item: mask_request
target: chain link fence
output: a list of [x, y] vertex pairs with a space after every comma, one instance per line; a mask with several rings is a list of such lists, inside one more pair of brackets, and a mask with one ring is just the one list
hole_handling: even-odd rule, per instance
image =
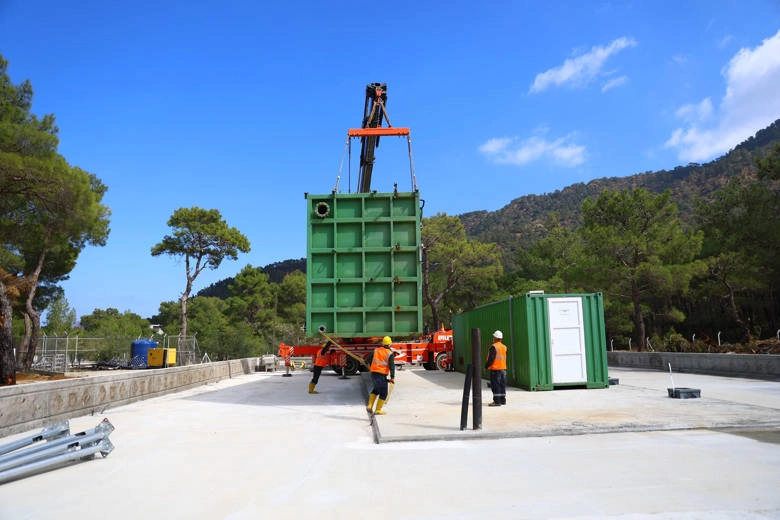
[[[33, 370], [55, 373], [63, 373], [74, 370], [125, 368], [130, 369], [147, 367], [147, 359], [142, 359], [143, 356], [133, 356], [132, 345], [134, 341], [145, 338], [107, 337], [96, 338], [73, 335], [54, 336], [43, 334], [39, 338], [32, 365]], [[158, 340], [153, 339], [158, 348], [176, 349], [176, 364], [180, 366], [191, 365], [209, 361], [208, 354], [202, 354], [195, 336], [165, 336]], [[14, 350], [17, 368], [21, 370], [27, 351], [16, 348]]]

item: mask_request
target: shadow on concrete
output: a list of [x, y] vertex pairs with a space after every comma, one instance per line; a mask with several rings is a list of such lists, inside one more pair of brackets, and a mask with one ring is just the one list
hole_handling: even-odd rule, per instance
[[187, 400], [253, 406], [308, 406], [320, 404], [331, 406], [363, 406], [364, 398], [362, 394], [360, 375], [344, 379], [334, 373], [323, 372], [316, 387], [318, 394], [308, 394], [308, 385], [312, 377], [311, 372], [296, 371], [291, 377], [284, 377], [282, 373], [260, 373], [256, 375], [243, 376], [228, 388], [196, 394], [185, 398]]

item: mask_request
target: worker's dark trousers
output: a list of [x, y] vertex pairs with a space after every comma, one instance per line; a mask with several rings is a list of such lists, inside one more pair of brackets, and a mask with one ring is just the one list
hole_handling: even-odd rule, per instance
[[506, 404], [506, 370], [490, 370], [490, 375], [491, 387], [493, 394], [493, 402], [500, 404]]
[[313, 370], [313, 378], [311, 382], [312, 383], [316, 385], [318, 382], [320, 375], [322, 371], [323, 367], [314, 365]]
[[373, 387], [371, 393], [378, 395], [379, 399], [386, 400], [388, 392], [388, 387], [387, 376], [384, 374], [376, 372], [371, 372], [371, 376]]

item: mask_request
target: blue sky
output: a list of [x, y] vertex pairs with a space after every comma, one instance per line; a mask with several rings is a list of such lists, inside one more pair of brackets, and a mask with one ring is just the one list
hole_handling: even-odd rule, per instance
[[[442, 1], [348, 2], [262, 2], [239, 0], [168, 2], [137, 0], [132, 2], [0, 0], [0, 48], [15, 84], [29, 78], [35, 91], [33, 113], [55, 115], [60, 129], [60, 152], [72, 164], [95, 174], [110, 188], [104, 201], [112, 210], [109, 244], [85, 249], [64, 288], [66, 297], [79, 316], [110, 307], [151, 317], [163, 301], [177, 300], [185, 286], [183, 261], [150, 255], [150, 248], [171, 231], [165, 222], [178, 207], [218, 208], [227, 222], [248, 236], [253, 250], [196, 279], [195, 291], [239, 272], [246, 265], [260, 266], [306, 255], [305, 193], [330, 193], [341, 170], [340, 190], [355, 191], [359, 142], [353, 142], [353, 160], [340, 170], [348, 128], [360, 126], [367, 83], [387, 82], [390, 123], [411, 128], [414, 168], [426, 216], [499, 209], [521, 195], [546, 193], [600, 177], [621, 176], [713, 160], [780, 116], [780, 5], [776, 1], [476, 2]], [[382, 192], [412, 187], [406, 140], [384, 137], [378, 151], [372, 187]]]

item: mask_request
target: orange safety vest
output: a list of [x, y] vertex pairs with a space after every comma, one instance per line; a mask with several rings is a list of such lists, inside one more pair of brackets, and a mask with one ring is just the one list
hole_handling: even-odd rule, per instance
[[317, 351], [315, 362], [315, 366], [324, 367], [329, 366], [329, 353], [326, 349], [325, 354], [322, 353], [322, 349]]
[[388, 375], [390, 371], [389, 364], [389, 358], [391, 351], [384, 347], [379, 347], [374, 350], [370, 371]]
[[496, 354], [495, 358], [493, 362], [488, 369], [491, 370], [506, 370], [507, 366], [506, 364], [507, 348], [504, 344], [499, 341], [492, 345], [496, 350]]

